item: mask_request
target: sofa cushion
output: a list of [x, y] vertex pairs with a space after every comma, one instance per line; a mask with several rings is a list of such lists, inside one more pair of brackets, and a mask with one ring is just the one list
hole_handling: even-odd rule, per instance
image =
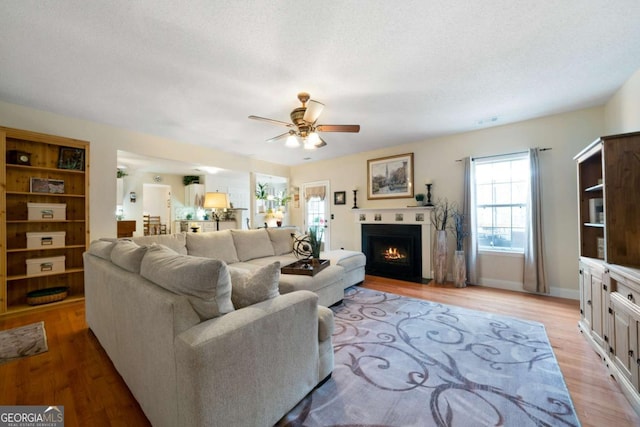
[[186, 243], [186, 247], [189, 255], [222, 260], [228, 264], [235, 263], [239, 261], [234, 244], [234, 241], [232, 236], [230, 230], [221, 230], [223, 231], [200, 233], [191, 233], [187, 234]]
[[141, 268], [141, 275], [147, 279], [168, 290], [180, 295], [186, 295], [201, 320], [211, 319], [234, 310], [231, 300], [231, 281], [227, 265], [220, 260], [178, 254], [174, 251], [162, 245], [153, 244], [147, 251], [142, 261]]
[[230, 265], [229, 269], [232, 283], [232, 300], [233, 304], [236, 309], [242, 308], [277, 297], [279, 294], [280, 262], [275, 262], [252, 271], [236, 268]]
[[252, 259], [276, 255], [275, 254], [268, 232], [264, 229], [259, 229], [255, 230], [231, 230], [237, 254], [240, 261], [247, 261]]
[[116, 242], [112, 242], [103, 240], [96, 240], [90, 243], [88, 252], [93, 255], [106, 260], [111, 261], [111, 253]]
[[266, 228], [270, 239], [276, 256], [291, 253], [293, 249], [293, 238], [292, 236], [298, 231], [294, 228]]
[[129, 239], [140, 245], [145, 245], [149, 246], [154, 243], [163, 245], [171, 249], [180, 254], [187, 255], [186, 240], [186, 233], [177, 233], [175, 234], [158, 235], [140, 236], [134, 237]]
[[128, 271], [135, 273], [140, 273], [141, 262], [147, 250], [147, 246], [140, 246], [132, 241], [122, 240], [115, 243], [111, 252], [111, 261], [116, 265]]

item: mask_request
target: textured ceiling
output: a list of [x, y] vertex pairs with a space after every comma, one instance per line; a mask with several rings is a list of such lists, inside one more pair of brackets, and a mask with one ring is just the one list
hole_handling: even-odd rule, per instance
[[[72, 1], [3, 0], [0, 5], [0, 100], [240, 154], [290, 165], [363, 151], [603, 104], [640, 66], [640, 0], [526, 1], [501, 0], [387, 1], [179, 1], [139, 0]], [[312, 151], [285, 148], [282, 143], [268, 144], [263, 141], [284, 132], [285, 128], [246, 119], [252, 114], [289, 122], [289, 111], [299, 105], [296, 96], [299, 91], [309, 91], [312, 98], [327, 104], [318, 123], [362, 125], [360, 134], [322, 133], [329, 146]]]

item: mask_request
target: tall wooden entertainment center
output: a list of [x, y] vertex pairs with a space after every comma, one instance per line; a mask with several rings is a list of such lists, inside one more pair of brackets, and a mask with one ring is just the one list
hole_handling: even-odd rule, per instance
[[579, 264], [581, 331], [605, 363], [636, 411], [640, 414], [640, 132], [602, 137], [592, 143], [576, 156], [578, 177], [578, 184], [580, 259]]

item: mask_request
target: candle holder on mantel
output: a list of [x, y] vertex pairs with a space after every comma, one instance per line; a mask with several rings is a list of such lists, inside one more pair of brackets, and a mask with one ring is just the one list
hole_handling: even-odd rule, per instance
[[432, 183], [429, 183], [425, 184], [427, 188], [427, 199], [425, 205], [426, 206], [433, 206], [433, 204], [431, 201], [431, 188], [433, 184]]
[[354, 203], [352, 209], [358, 209], [357, 202], [357, 189], [354, 189], [353, 192]]

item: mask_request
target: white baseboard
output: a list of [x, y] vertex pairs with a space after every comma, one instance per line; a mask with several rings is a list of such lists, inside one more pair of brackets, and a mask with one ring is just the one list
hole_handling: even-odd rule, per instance
[[[531, 293], [524, 290], [521, 282], [506, 281], [494, 279], [480, 278], [480, 286], [489, 287], [525, 293]], [[541, 295], [545, 295], [576, 300], [579, 300], [579, 290], [575, 289], [560, 288], [556, 287], [551, 287], [549, 294], [539, 294]]]

